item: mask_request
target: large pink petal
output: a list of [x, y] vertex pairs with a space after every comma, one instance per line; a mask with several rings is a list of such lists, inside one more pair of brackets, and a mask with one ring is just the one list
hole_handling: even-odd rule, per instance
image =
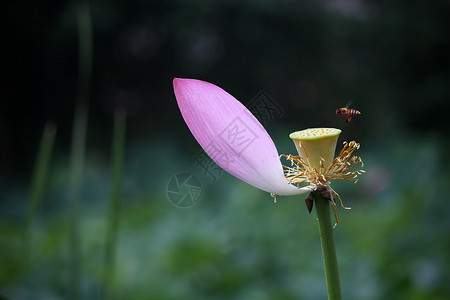
[[308, 189], [300, 189], [288, 183], [284, 176], [282, 167], [277, 150], [271, 138], [263, 127], [247, 108], [224, 90], [210, 83], [198, 80], [175, 78], [173, 82], [175, 95], [182, 115], [191, 132], [204, 150], [220, 167], [236, 177], [262, 190], [279, 195], [291, 195], [303, 193]]

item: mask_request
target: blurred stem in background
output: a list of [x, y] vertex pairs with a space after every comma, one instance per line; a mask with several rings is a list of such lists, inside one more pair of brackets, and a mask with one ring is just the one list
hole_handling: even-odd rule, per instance
[[114, 294], [112, 291], [114, 277], [115, 261], [115, 257], [117, 242], [117, 236], [119, 220], [119, 216], [121, 193], [121, 185], [123, 170], [124, 153], [126, 130], [126, 113], [122, 110], [116, 110], [114, 118], [114, 124], [112, 146], [112, 159], [111, 192], [110, 205], [108, 219], [106, 242], [105, 246], [103, 287], [101, 299], [111, 299]]
[[324, 198], [317, 192], [314, 192], [314, 196], [319, 226], [319, 231], [320, 235], [326, 280], [327, 291], [329, 300], [342, 300], [341, 292], [337, 259], [336, 254], [333, 232], [333, 227], [331, 223], [331, 220], [329, 200]]
[[80, 194], [82, 177], [85, 161], [85, 151], [86, 137], [88, 118], [88, 101], [91, 76], [93, 44], [92, 37], [92, 26], [91, 22], [90, 9], [87, 3], [81, 3], [77, 10], [77, 21], [79, 41], [79, 64], [78, 91], [73, 123], [73, 127], [70, 158], [70, 180], [69, 184], [70, 210], [70, 239], [69, 243], [70, 255], [70, 299], [80, 299], [80, 271], [81, 267], [80, 254], [80, 233], [79, 224]]
[[27, 267], [31, 261], [31, 252], [33, 241], [33, 226], [39, 206], [42, 201], [44, 192], [44, 188], [47, 180], [49, 165], [54, 143], [57, 127], [52, 121], [48, 121], [44, 128], [38, 152], [32, 177], [30, 196], [24, 232], [25, 248], [26, 253]]

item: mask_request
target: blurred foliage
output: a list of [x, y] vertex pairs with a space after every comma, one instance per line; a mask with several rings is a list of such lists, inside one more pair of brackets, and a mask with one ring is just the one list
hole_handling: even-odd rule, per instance
[[[153, 165], [154, 156], [162, 158], [167, 152], [164, 147], [154, 147], [151, 154], [138, 155], [145, 148], [131, 144], [128, 150], [125, 187], [118, 241], [115, 286], [117, 298], [138, 299], [314, 299], [326, 297], [318, 232], [314, 214], [308, 215], [302, 196], [280, 197], [275, 205], [269, 195], [227, 175], [222, 175], [215, 184], [199, 170], [188, 156], [181, 157], [204, 185], [204, 194], [199, 204], [189, 209], [179, 209], [168, 202], [164, 185], [152, 183], [155, 171], [144, 166]], [[341, 222], [335, 230], [343, 289], [344, 299], [446, 299], [449, 294], [448, 282], [450, 257], [448, 236], [450, 225], [445, 211], [449, 208], [448, 199], [439, 194], [450, 178], [448, 174], [433, 170], [439, 163], [433, 157], [434, 143], [412, 147], [415, 141], [389, 142], [390, 160], [400, 162], [406, 160], [401, 172], [386, 161], [378, 161], [379, 154], [373, 150], [360, 150], [366, 159], [368, 173], [382, 171], [398, 180], [392, 180], [381, 190], [376, 189], [378, 178], [367, 175], [356, 185], [336, 185], [345, 203], [354, 209], [348, 211], [340, 210]], [[48, 198], [47, 208], [58, 205], [59, 209], [42, 209], [36, 228], [30, 269], [24, 269], [21, 258], [20, 221], [3, 219], [1, 226], [1, 280], [4, 288], [13, 299], [23, 297], [64, 298], [68, 268], [68, 240], [67, 213], [60, 202], [64, 197], [64, 186], [54, 187]], [[98, 295], [101, 283], [103, 249], [106, 238], [108, 184], [100, 179], [106, 177], [104, 165], [91, 160], [86, 181], [96, 182], [99, 187], [88, 187], [82, 209], [83, 293], [85, 299], [94, 299]], [[130, 183], [139, 182], [139, 178], [146, 178], [149, 182], [137, 188]], [[141, 169], [132, 168], [134, 162], [144, 165]], [[416, 173], [424, 164], [429, 167], [424, 169], [424, 174]], [[168, 168], [175, 173], [178, 169], [176, 165]], [[167, 173], [163, 179], [167, 182], [171, 177]], [[62, 170], [54, 170], [53, 178]], [[436, 180], [432, 174], [443, 176]], [[403, 157], [404, 150], [410, 157]]]
[[[279, 197], [276, 205], [268, 195], [224, 173], [214, 182], [196, 166], [193, 157], [201, 150], [183, 122], [172, 93], [172, 77], [193, 77], [216, 83], [246, 104], [262, 89], [285, 111], [282, 118], [269, 120], [266, 125], [281, 154], [296, 151], [287, 136], [292, 131], [308, 127], [331, 126], [344, 129], [340, 140], [356, 139], [362, 146], [358, 154], [364, 159], [366, 172], [357, 185], [338, 183], [333, 185], [351, 211], [340, 210], [341, 222], [335, 230], [344, 299], [449, 299], [450, 267], [450, 203], [446, 187], [450, 179], [448, 151], [449, 79], [450, 30], [448, 1], [324, 1], [171, 1], [91, 1], [94, 32], [94, 53], [86, 169], [83, 179], [81, 217], [82, 299], [98, 299], [101, 290], [110, 182], [110, 152], [113, 112], [120, 107], [127, 111], [127, 147], [113, 289], [117, 299], [324, 299], [326, 295], [319, 238], [314, 213], [308, 216], [303, 197]], [[69, 274], [69, 233], [68, 156], [77, 82], [76, 2], [48, 1], [26, 5], [8, 2], [4, 46], [4, 106], [0, 113], [0, 294], [12, 299], [67, 299]], [[26, 251], [23, 236], [32, 170], [43, 126], [49, 119], [57, 123], [56, 152], [52, 159], [47, 187], [34, 221], [32, 247]], [[183, 171], [192, 173], [204, 184], [200, 203], [189, 209], [176, 208], [167, 200], [167, 185], [172, 176]], [[363, 113], [348, 124], [334, 115], [334, 110], [350, 102]]]

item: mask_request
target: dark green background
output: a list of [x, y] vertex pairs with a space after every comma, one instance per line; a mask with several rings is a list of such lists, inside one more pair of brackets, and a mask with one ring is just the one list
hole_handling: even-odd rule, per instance
[[[125, 168], [114, 289], [117, 299], [325, 299], [326, 293], [315, 213], [308, 215], [303, 196], [281, 197], [275, 205], [270, 196], [224, 173], [214, 183], [193, 161], [201, 150], [184, 123], [172, 92], [173, 77], [197, 78], [218, 84], [246, 105], [263, 89], [284, 111], [283, 117], [270, 119], [265, 125], [280, 153], [294, 153], [295, 149], [288, 137], [290, 132], [311, 127], [336, 127], [343, 130], [340, 141], [356, 139], [362, 146], [356, 154], [364, 159], [366, 173], [357, 184], [332, 183], [351, 211], [340, 210], [341, 222], [335, 230], [344, 299], [449, 299], [450, 257], [449, 151], [450, 9], [449, 1], [196, 1], [91, 1], [94, 44], [86, 165], [83, 183], [81, 216], [82, 232], [82, 299], [97, 299], [101, 288], [103, 255], [110, 184], [110, 151], [113, 110], [123, 106], [128, 114]], [[2, 48], [2, 106], [0, 113], [0, 293], [11, 299], [66, 299], [68, 295], [69, 253], [68, 230], [68, 158], [78, 78], [78, 41], [75, 15], [77, 2], [41, 1], [27, 3], [9, 2], [4, 10]], [[34, 226], [31, 267], [25, 267], [21, 234], [25, 219], [31, 175], [44, 123], [51, 119], [59, 126], [45, 196]], [[184, 210], [173, 206], [165, 195], [170, 178], [180, 172], [193, 173], [202, 183], [203, 193], [198, 205]], [[350, 102], [363, 113], [348, 124], [333, 112]]]

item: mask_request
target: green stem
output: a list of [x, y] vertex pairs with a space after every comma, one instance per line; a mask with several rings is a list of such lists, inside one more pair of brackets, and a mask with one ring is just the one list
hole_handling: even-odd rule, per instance
[[115, 112], [112, 147], [112, 164], [111, 193], [107, 233], [105, 249], [104, 264], [104, 284], [101, 299], [112, 299], [114, 294], [111, 290], [114, 277], [115, 261], [115, 256], [117, 241], [117, 236], [119, 219], [121, 190], [121, 183], [122, 179], [126, 129], [126, 115], [124, 111], [118, 110]]
[[76, 300], [80, 299], [81, 279], [81, 256], [80, 219], [80, 200], [81, 186], [85, 161], [85, 156], [86, 140], [88, 120], [88, 103], [92, 63], [92, 28], [90, 11], [88, 3], [81, 3], [78, 8], [77, 13], [78, 34], [79, 40], [79, 59], [78, 92], [73, 122], [72, 140], [70, 158], [70, 180], [69, 184], [70, 194], [70, 239], [69, 243], [70, 251], [70, 299]]
[[27, 253], [26, 257], [28, 264], [31, 260], [30, 259], [33, 235], [32, 233], [34, 221], [40, 204], [44, 195], [44, 191], [48, 174], [48, 170], [56, 132], [56, 125], [50, 121], [46, 123], [38, 152], [33, 174], [32, 178], [30, 198], [29, 203], [25, 228], [25, 241], [26, 245], [24, 248]]
[[314, 193], [317, 214], [319, 225], [319, 229], [323, 256], [327, 290], [329, 300], [342, 300], [341, 292], [337, 260], [333, 233], [333, 229], [331, 221], [330, 208], [330, 201], [324, 198], [318, 193]]

